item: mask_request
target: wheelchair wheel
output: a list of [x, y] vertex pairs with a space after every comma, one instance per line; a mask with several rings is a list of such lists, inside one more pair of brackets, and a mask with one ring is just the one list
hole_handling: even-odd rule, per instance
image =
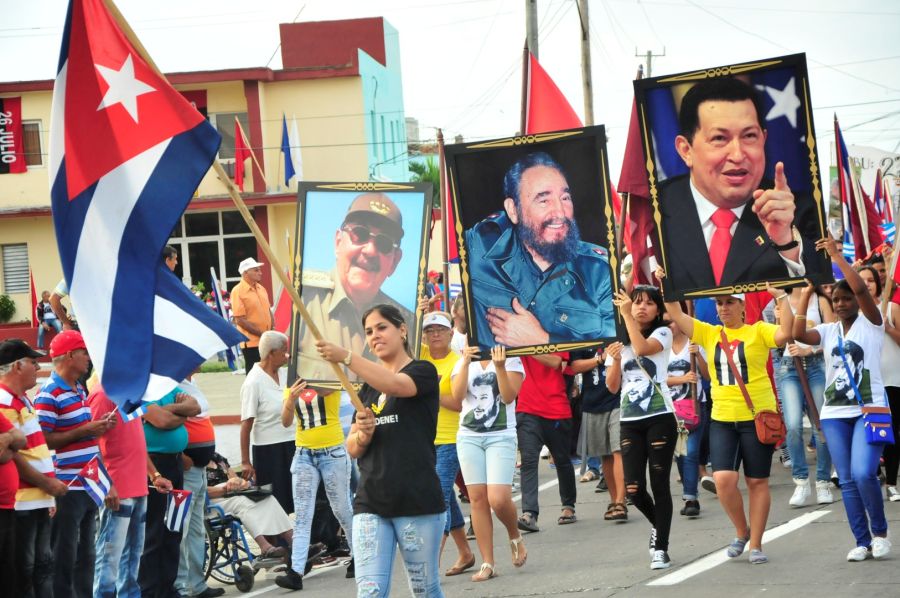
[[255, 580], [255, 573], [252, 567], [245, 565], [241, 565], [237, 571], [237, 576], [234, 582], [235, 585], [238, 590], [245, 593], [252, 590]]

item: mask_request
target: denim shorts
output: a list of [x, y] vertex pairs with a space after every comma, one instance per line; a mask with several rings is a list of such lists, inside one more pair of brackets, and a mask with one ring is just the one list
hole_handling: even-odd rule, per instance
[[712, 420], [710, 424], [710, 454], [713, 471], [739, 471], [742, 463], [745, 476], [751, 478], [768, 478], [770, 474], [774, 446], [761, 443], [758, 439], [754, 421], [728, 422]]
[[485, 433], [476, 435], [458, 435], [456, 446], [461, 469], [466, 485], [484, 484], [511, 485], [515, 468], [517, 444], [517, 439], [515, 435]]

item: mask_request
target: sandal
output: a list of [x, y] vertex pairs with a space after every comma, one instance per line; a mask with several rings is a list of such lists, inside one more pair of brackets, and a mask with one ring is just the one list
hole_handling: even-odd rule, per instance
[[283, 547], [277, 546], [272, 546], [262, 554], [261, 553], [261, 558], [267, 559], [272, 558], [280, 558], [285, 556], [286, 551]]
[[445, 572], [445, 576], [455, 576], [461, 574], [475, 566], [475, 562], [476, 562], [474, 554], [471, 556], [469, 561], [462, 565], [455, 565], [447, 570]]
[[527, 532], [538, 532], [540, 530], [537, 524], [537, 520], [531, 512], [525, 512], [517, 519], [517, 526], [519, 530]]
[[[563, 513], [558, 519], [558, 525], [563, 525], [575, 523], [577, 520], [574, 510], [566, 508], [561, 512]], [[566, 511], [571, 512], [567, 516]]]
[[496, 575], [493, 565], [488, 563], [483, 563], [480, 568], [479, 572], [471, 576], [471, 580], [474, 582], [480, 582], [489, 580], [497, 576]]
[[609, 517], [603, 517], [608, 520], [623, 522], [628, 521], [628, 513], [626, 503], [611, 503], [610, 507], [610, 511], [608, 511]]
[[591, 470], [587, 470], [581, 477], [579, 481], [582, 483], [591, 482], [597, 480], [599, 476], [595, 472]]
[[512, 562], [515, 567], [523, 567], [527, 560], [527, 551], [525, 547], [523, 539], [520, 534], [520, 536], [509, 541], [512, 553]]

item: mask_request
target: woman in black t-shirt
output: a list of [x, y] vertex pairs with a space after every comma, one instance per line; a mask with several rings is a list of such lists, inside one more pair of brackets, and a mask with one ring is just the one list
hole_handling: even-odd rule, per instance
[[362, 319], [369, 349], [380, 361], [372, 362], [344, 348], [325, 341], [317, 342], [317, 349], [323, 358], [334, 363], [343, 363], [365, 383], [359, 393], [366, 411], [356, 413], [347, 441], [347, 452], [359, 462], [360, 478], [355, 499], [352, 537], [358, 595], [363, 596], [389, 596], [394, 553], [392, 545], [398, 544], [405, 563], [410, 587], [425, 588], [424, 592], [415, 592], [416, 596], [442, 597], [438, 565], [439, 551], [444, 527], [445, 503], [435, 468], [436, 461], [434, 443], [439, 402], [439, 383], [436, 369], [430, 362], [412, 359], [409, 351], [407, 326], [397, 308], [382, 303], [367, 310]]

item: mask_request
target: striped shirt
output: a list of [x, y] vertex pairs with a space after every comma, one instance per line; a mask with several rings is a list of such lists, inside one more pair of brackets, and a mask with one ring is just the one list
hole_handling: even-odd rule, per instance
[[[9, 389], [0, 383], [0, 411], [26, 438], [26, 447], [17, 452], [36, 470], [49, 477], [55, 477], [53, 461], [40, 426], [36, 409], [26, 395], [17, 396]], [[22, 511], [53, 507], [55, 506], [54, 498], [42, 490], [26, 482], [24, 477], [20, 476], [15, 509]]]
[[[76, 382], [75, 388], [70, 387], [54, 370], [41, 388], [35, 399], [40, 425], [44, 433], [61, 433], [71, 431], [91, 422], [91, 411], [86, 399], [86, 392], [82, 385]], [[75, 479], [80, 470], [95, 456], [99, 455], [98, 439], [93, 436], [88, 436], [56, 449], [54, 460], [57, 476], [60, 480], [71, 484], [70, 490], [83, 490], [81, 482]]]

